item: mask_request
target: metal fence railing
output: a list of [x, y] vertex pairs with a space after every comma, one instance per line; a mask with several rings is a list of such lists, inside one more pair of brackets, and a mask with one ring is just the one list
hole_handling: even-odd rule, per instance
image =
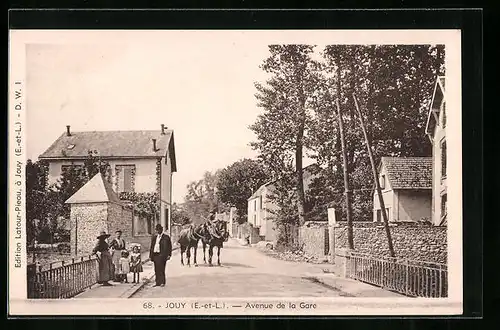
[[374, 256], [355, 252], [351, 252], [347, 257], [346, 268], [346, 276], [350, 278], [371, 284], [409, 296], [417, 297], [438, 298], [448, 297], [448, 273], [446, 264], [424, 262], [413, 260]]
[[27, 295], [29, 299], [47, 299], [70, 298], [74, 296], [97, 283], [98, 275], [98, 261], [93, 255], [88, 257], [82, 257], [78, 259], [73, 259], [69, 262], [61, 261], [60, 267], [53, 267], [53, 263], [46, 266], [28, 265], [27, 284]]

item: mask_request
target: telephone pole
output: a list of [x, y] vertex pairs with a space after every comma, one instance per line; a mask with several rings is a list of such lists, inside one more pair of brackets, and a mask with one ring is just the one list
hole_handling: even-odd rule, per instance
[[338, 124], [341, 143], [342, 154], [343, 162], [343, 173], [344, 177], [345, 199], [346, 206], [347, 226], [347, 236], [348, 246], [350, 250], [354, 249], [353, 233], [352, 214], [352, 208], [351, 193], [349, 181], [348, 160], [344, 131], [343, 121], [339, 99], [341, 90], [339, 69], [338, 65], [336, 69], [337, 83], [337, 93], [336, 98], [337, 120]]
[[388, 222], [388, 217], [386, 212], [384, 200], [383, 199], [379, 181], [378, 179], [378, 175], [373, 156], [369, 139], [366, 130], [362, 114], [359, 108], [358, 101], [355, 93], [353, 93], [353, 97], [356, 109], [364, 137], [370, 162], [371, 164], [374, 181], [383, 218], [385, 231], [387, 236], [388, 242], [388, 246], [391, 257], [395, 257], [395, 254], [392, 242], [392, 239]]

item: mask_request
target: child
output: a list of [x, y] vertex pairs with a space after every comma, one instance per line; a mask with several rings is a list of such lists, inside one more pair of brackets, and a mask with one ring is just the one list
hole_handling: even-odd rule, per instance
[[[136, 245], [136, 246], [133, 247], [132, 252], [130, 258], [130, 269], [133, 274], [133, 283], [139, 283], [139, 278], [140, 274], [139, 273], [143, 271], [142, 263], [141, 260], [140, 247]], [[137, 282], [136, 281], [136, 273], [137, 275]]]
[[129, 252], [127, 250], [123, 250], [121, 253], [121, 257], [119, 261], [119, 268], [120, 266], [119, 273], [119, 281], [121, 282], [125, 281], [125, 283], [128, 283], [128, 279], [127, 275], [130, 271], [130, 269]]

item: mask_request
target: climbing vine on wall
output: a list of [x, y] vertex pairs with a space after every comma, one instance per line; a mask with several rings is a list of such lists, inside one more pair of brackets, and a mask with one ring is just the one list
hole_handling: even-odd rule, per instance
[[148, 193], [126, 192], [119, 193], [120, 200], [132, 203], [134, 209], [134, 213], [142, 217], [151, 219], [159, 217], [160, 210], [159, 195], [158, 193]]

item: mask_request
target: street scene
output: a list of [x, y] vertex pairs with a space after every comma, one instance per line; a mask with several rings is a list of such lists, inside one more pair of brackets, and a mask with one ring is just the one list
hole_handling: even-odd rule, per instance
[[[141, 36], [116, 37], [116, 44], [99, 43], [95, 46], [34, 44], [27, 46], [28, 132], [28, 155], [26, 165], [26, 229], [27, 295], [29, 299], [102, 299], [290, 297], [449, 298], [448, 191], [452, 177], [447, 136], [456, 110], [447, 106], [446, 50], [444, 44], [292, 44], [257, 38], [242, 43], [238, 31], [209, 43], [206, 31], [181, 34], [166, 33], [166, 47]], [[50, 114], [50, 127], [38, 125]]]
[[[95, 298], [108, 297], [149, 298], [230, 297], [354, 297], [366, 295], [374, 297], [404, 297], [401, 295], [351, 280], [340, 278], [331, 273], [328, 265], [284, 261], [268, 256], [255, 247], [242, 246], [236, 239], [230, 239], [224, 247], [221, 266], [210, 266], [202, 261], [196, 266], [181, 266], [179, 251], [173, 253], [173, 257], [167, 266], [167, 284], [164, 288], [154, 287], [154, 272], [151, 263], [147, 263], [143, 266], [146, 270], [142, 284], [120, 284], [113, 287], [100, 287], [88, 290], [76, 296], [75, 298]], [[201, 248], [198, 253], [202, 257]]]

